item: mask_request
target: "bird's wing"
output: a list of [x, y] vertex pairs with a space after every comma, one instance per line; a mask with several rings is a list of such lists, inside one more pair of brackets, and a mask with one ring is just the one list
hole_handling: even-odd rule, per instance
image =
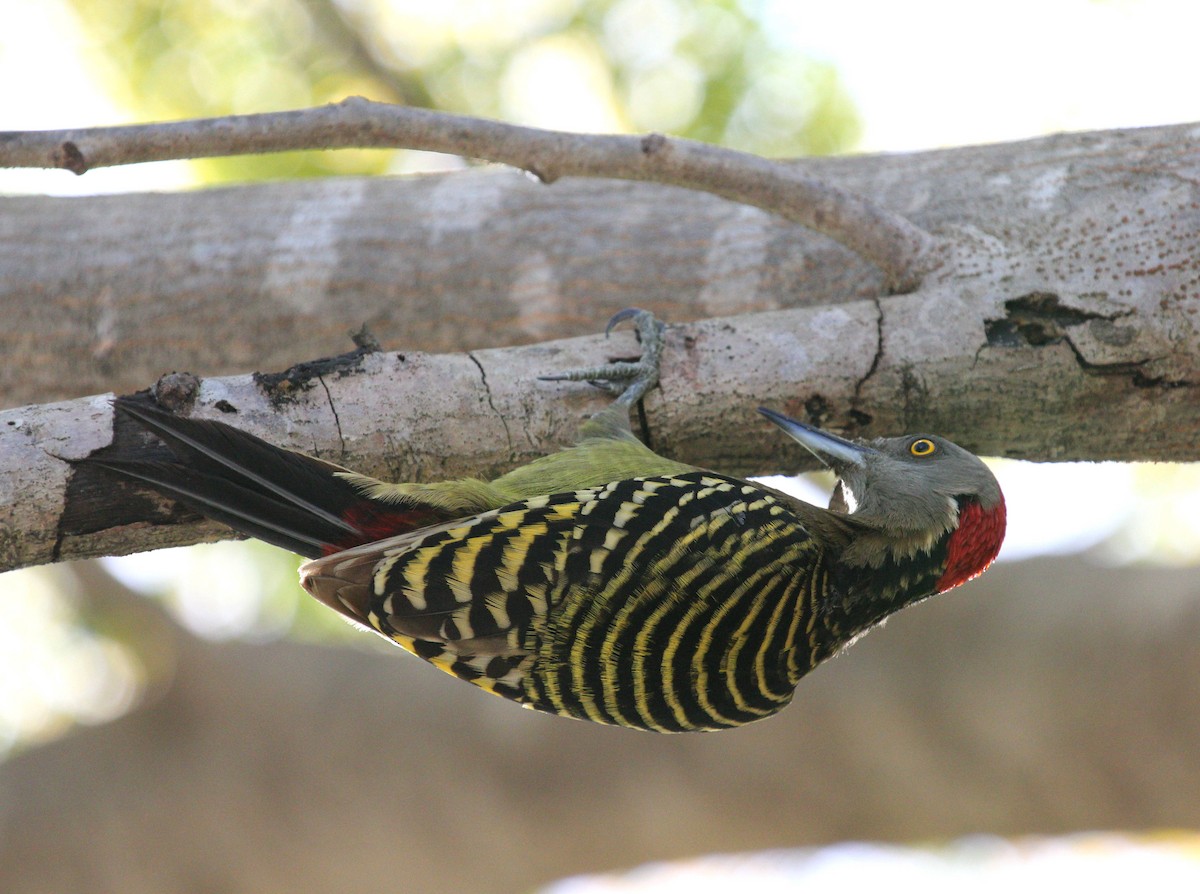
[[[672, 670], [663, 663], [669, 652], [689, 661], [713, 643], [728, 653], [732, 636], [778, 640], [776, 661], [786, 661], [798, 628], [807, 575], [797, 575], [798, 555], [815, 547], [788, 505], [771, 492], [749, 482], [699, 471], [686, 474], [626, 479], [602, 486], [540, 497], [308, 562], [300, 570], [308, 592], [353, 621], [383, 635], [446, 671], [500, 695], [543, 709], [629, 725], [660, 726], [651, 715], [626, 716], [635, 690], [645, 690], [648, 676], [657, 681], [641, 698], [665, 700]], [[750, 649], [744, 658], [768, 677], [791, 676], [774, 665], [766, 669]], [[663, 701], [651, 714], [675, 711]]]

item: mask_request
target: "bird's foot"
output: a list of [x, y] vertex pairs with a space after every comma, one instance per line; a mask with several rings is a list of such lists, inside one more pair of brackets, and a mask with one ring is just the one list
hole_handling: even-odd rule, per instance
[[627, 308], [614, 315], [607, 324], [605, 332], [606, 338], [619, 323], [633, 319], [642, 352], [637, 361], [616, 361], [599, 367], [571, 370], [555, 375], [539, 377], [545, 381], [586, 381], [615, 395], [614, 406], [627, 408], [633, 406], [658, 382], [665, 327], [651, 312], [636, 308]]

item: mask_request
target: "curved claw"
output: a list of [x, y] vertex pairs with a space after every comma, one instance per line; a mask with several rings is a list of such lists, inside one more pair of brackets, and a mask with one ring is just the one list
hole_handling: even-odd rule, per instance
[[608, 322], [605, 332], [607, 338], [615, 326], [626, 320], [635, 320], [637, 338], [642, 346], [642, 356], [636, 361], [616, 361], [600, 367], [572, 370], [556, 375], [538, 377], [546, 381], [588, 381], [617, 396], [613, 406], [627, 408], [642, 398], [658, 381], [659, 363], [664, 343], [663, 334], [664, 326], [651, 312], [640, 308], [626, 308], [613, 316]]
[[626, 320], [634, 318], [640, 315], [650, 315], [650, 312], [634, 307], [630, 307], [622, 310], [613, 315], [608, 322], [605, 329], [605, 338], [609, 337], [613, 329], [620, 323]]

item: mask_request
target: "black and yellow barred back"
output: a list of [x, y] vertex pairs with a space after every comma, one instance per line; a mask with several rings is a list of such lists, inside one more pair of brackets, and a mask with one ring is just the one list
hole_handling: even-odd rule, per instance
[[[539, 497], [421, 532], [373, 553], [369, 587], [345, 587], [339, 598], [358, 619], [446, 671], [532, 708], [605, 723], [662, 731], [717, 729], [744, 724], [777, 712], [790, 701], [796, 682], [812, 666], [814, 601], [824, 582], [819, 546], [800, 525], [792, 509], [771, 492], [744, 481], [700, 471], [680, 475], [626, 479], [597, 487]], [[342, 577], [357, 560], [348, 552], [343, 562], [331, 556], [322, 576]]]

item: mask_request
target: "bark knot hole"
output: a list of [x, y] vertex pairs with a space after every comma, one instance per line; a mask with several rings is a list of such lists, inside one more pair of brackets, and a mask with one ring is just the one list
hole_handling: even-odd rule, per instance
[[[1059, 343], [1068, 338], [1068, 329], [1089, 322], [1103, 330], [1103, 340], [1111, 343], [1124, 337], [1123, 327], [1114, 327], [1112, 321], [1131, 312], [1125, 310], [1114, 313], [1101, 313], [1065, 305], [1057, 294], [1049, 292], [1035, 292], [1005, 301], [1005, 317], [985, 321], [985, 333], [988, 345], [995, 347], [1037, 347]], [[1123, 329], [1120, 333], [1112, 330]]]

